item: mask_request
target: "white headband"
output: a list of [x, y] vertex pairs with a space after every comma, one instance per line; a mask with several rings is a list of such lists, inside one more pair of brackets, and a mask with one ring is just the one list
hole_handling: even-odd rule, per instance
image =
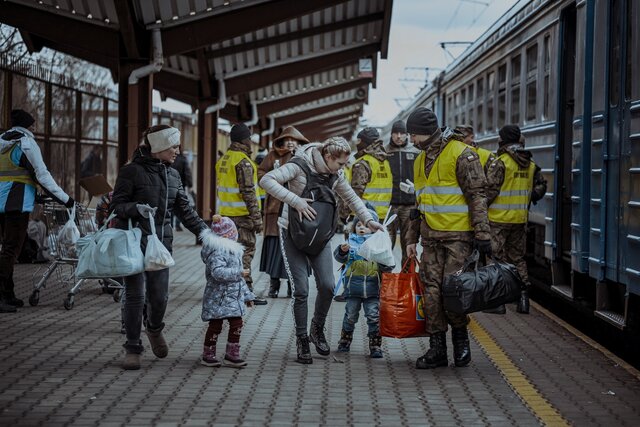
[[149, 142], [152, 153], [158, 153], [165, 150], [175, 146], [180, 145], [180, 131], [175, 128], [171, 127], [159, 131], [147, 134], [146, 138]]

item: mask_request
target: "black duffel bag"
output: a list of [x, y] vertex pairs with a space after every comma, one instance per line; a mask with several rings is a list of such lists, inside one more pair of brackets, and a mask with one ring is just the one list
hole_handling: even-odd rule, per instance
[[443, 303], [446, 310], [454, 313], [465, 314], [496, 308], [504, 304], [517, 301], [524, 286], [521, 278], [514, 265], [494, 260], [495, 263], [478, 268], [479, 253], [475, 249], [465, 263], [464, 267], [456, 273], [446, 276], [442, 288]]

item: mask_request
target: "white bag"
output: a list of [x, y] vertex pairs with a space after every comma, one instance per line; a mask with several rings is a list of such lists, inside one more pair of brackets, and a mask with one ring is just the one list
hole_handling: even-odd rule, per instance
[[383, 224], [385, 230], [380, 230], [376, 232], [361, 245], [357, 254], [365, 259], [369, 261], [374, 262], [387, 266], [395, 266], [395, 259], [393, 252], [392, 243], [387, 228], [388, 225], [396, 219], [397, 215], [394, 214], [387, 218]]
[[133, 228], [129, 219], [129, 230], [124, 230], [112, 228], [106, 228], [110, 221], [116, 216], [112, 213], [101, 228], [95, 233], [78, 239], [76, 246], [78, 254], [78, 262], [75, 273], [78, 278], [104, 278], [128, 276], [144, 272], [144, 256], [140, 247], [142, 233], [139, 228]]
[[75, 247], [76, 243], [80, 237], [80, 232], [75, 222], [76, 210], [75, 203], [71, 210], [67, 209], [69, 219], [59, 231], [57, 235], [57, 242], [63, 253], [62, 256], [67, 257], [75, 258], [76, 254], [76, 250]]
[[170, 253], [157, 236], [154, 219], [151, 215], [149, 218], [151, 234], [147, 236], [147, 243], [144, 260], [145, 271], [156, 271], [165, 269], [174, 266], [175, 262]]

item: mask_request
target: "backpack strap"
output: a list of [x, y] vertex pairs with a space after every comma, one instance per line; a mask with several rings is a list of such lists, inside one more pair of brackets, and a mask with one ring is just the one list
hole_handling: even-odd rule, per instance
[[[307, 178], [307, 182], [309, 182], [309, 177], [314, 174], [305, 160], [299, 157], [294, 157], [288, 161], [297, 165], [305, 172]], [[334, 185], [338, 178], [338, 174], [329, 174], [328, 183], [329, 188], [333, 188]], [[320, 174], [315, 174], [318, 175]]]

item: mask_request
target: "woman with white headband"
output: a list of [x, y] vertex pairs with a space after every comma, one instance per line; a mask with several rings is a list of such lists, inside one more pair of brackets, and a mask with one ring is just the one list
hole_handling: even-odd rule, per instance
[[[135, 151], [131, 161], [120, 169], [116, 183], [110, 209], [117, 215], [118, 227], [127, 229], [129, 219], [142, 230], [142, 250], [146, 248], [147, 236], [151, 233], [149, 221], [153, 221], [159, 238], [168, 250], [172, 251], [173, 231], [171, 225], [172, 214], [178, 217], [188, 230], [197, 235], [208, 227], [191, 207], [181, 182], [179, 173], [170, 167], [179, 152], [180, 144], [180, 130], [166, 125], [155, 125], [144, 131], [143, 141]], [[124, 369], [139, 369], [143, 347], [140, 339], [144, 306], [146, 301], [146, 332], [153, 352], [156, 357], [163, 358], [168, 355], [168, 347], [162, 333], [165, 325], [163, 321], [168, 299], [169, 268], [157, 271], [148, 271], [125, 278], [124, 322], [126, 331]]]

